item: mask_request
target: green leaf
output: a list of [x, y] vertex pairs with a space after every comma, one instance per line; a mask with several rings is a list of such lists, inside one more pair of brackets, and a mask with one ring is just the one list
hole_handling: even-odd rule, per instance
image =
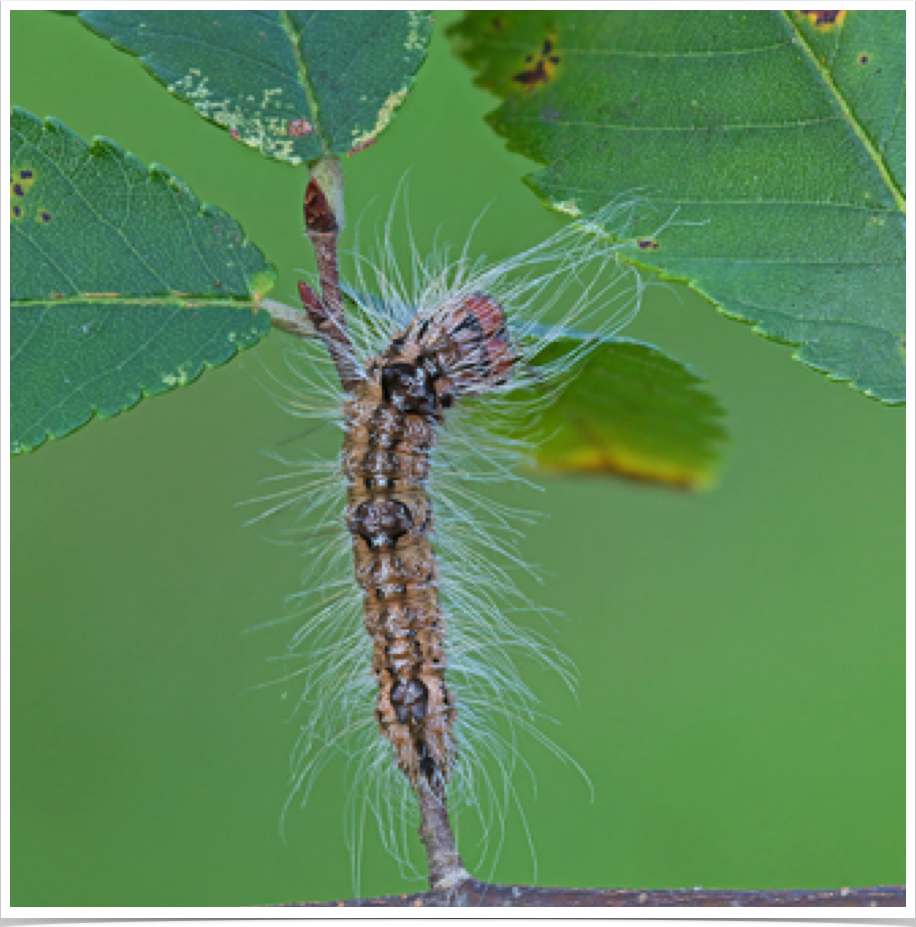
[[351, 153], [370, 145], [387, 125], [413, 85], [414, 76], [425, 58], [433, 21], [428, 11], [227, 11], [80, 11], [79, 18], [84, 24], [134, 56], [175, 95], [191, 104], [203, 117], [229, 130], [231, 136], [267, 156], [294, 164]]
[[[557, 398], [547, 403], [536, 428], [542, 439], [535, 445], [534, 454], [538, 466], [548, 471], [601, 473], [654, 481], [681, 487], [709, 486], [714, 481], [722, 444], [726, 438], [721, 407], [696, 374], [652, 345], [618, 337], [602, 339], [588, 354]], [[553, 341], [535, 360], [536, 366], [555, 362], [580, 346], [587, 335], [570, 330], [566, 336]], [[515, 394], [520, 402], [530, 402], [538, 397], [526, 391]], [[555, 390], [555, 383], [533, 392], [547, 394]]]
[[43, 122], [19, 108], [11, 116], [10, 247], [11, 289], [11, 453], [33, 450], [47, 439], [67, 435], [93, 417], [107, 418], [135, 405], [145, 395], [156, 395], [193, 380], [205, 369], [225, 362], [269, 331], [270, 315], [256, 311], [259, 299], [274, 285], [275, 272], [230, 217], [198, 201], [179, 179], [159, 166], [146, 167], [111, 141], [96, 138], [90, 146], [54, 118]]
[[800, 346], [796, 357], [884, 402], [903, 402], [905, 397], [905, 185], [905, 19], [903, 11], [719, 11], [715, 12], [569, 11], [471, 12], [453, 31], [460, 52], [480, 72], [478, 81], [505, 99], [489, 119], [512, 148], [548, 165], [527, 180], [556, 210], [589, 215], [619, 197], [635, 199], [634, 237], [620, 252], [628, 260], [688, 282], [731, 316], [752, 322], [762, 335]]

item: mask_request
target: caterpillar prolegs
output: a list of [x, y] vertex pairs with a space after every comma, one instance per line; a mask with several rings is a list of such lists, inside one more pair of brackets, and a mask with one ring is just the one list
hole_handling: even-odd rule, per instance
[[[618, 261], [614, 241], [596, 230], [622, 230], [629, 220], [632, 202], [575, 223], [530, 250], [493, 264], [469, 258], [470, 242], [456, 253], [442, 247], [423, 257], [408, 233], [409, 267], [398, 263], [389, 220], [371, 253], [354, 247], [347, 318], [349, 388], [342, 387], [341, 358], [308, 341], [290, 355], [289, 364], [303, 382], [291, 385], [284, 406], [295, 415], [329, 424], [344, 433], [341, 454], [283, 461], [291, 487], [269, 495], [267, 514], [294, 505], [308, 531], [297, 530], [308, 559], [301, 592], [289, 597], [289, 616], [299, 624], [285, 658], [296, 663], [284, 679], [302, 684], [294, 716], [300, 732], [291, 762], [291, 800], [305, 801], [327, 763], [342, 762], [349, 781], [348, 839], [357, 866], [367, 818], [376, 817], [382, 842], [408, 869], [417, 811], [413, 793], [420, 782], [447, 794], [452, 814], [476, 816], [483, 838], [476, 863], [495, 862], [511, 804], [525, 817], [515, 791], [514, 769], [527, 764], [517, 744], [524, 733], [564, 757], [543, 734], [541, 709], [517, 667], [530, 658], [573, 684], [574, 668], [536, 624], [540, 611], [518, 588], [517, 577], [532, 570], [517, 547], [520, 522], [531, 518], [502, 501], [507, 486], [526, 482], [516, 467], [537, 439], [538, 410], [551, 401], [600, 337], [618, 331], [638, 309], [643, 284], [635, 270]], [[543, 364], [542, 355], [574, 326], [590, 328], [596, 337], [568, 339], [564, 352]]]
[[394, 747], [399, 767], [413, 785], [423, 775], [437, 789], [449, 781], [455, 752], [452, 729], [456, 706], [448, 689], [445, 616], [439, 600], [439, 569], [431, 541], [434, 514], [427, 488], [431, 453], [443, 415], [463, 394], [481, 394], [506, 382], [514, 359], [501, 306], [486, 295], [474, 294], [453, 307], [419, 315], [405, 331], [393, 338], [386, 350], [368, 361], [365, 378], [344, 406], [345, 435], [341, 466], [347, 481], [346, 523], [353, 539], [356, 580], [364, 594], [365, 627], [373, 642], [372, 673], [379, 687], [376, 715], [382, 732]]

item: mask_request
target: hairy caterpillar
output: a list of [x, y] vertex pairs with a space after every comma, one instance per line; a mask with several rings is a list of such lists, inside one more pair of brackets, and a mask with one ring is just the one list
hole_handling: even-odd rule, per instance
[[455, 707], [446, 682], [446, 627], [438, 593], [438, 564], [432, 548], [433, 512], [427, 488], [430, 454], [445, 411], [463, 396], [491, 389], [506, 381], [514, 361], [502, 308], [491, 298], [476, 293], [455, 306], [450, 305], [417, 316], [408, 328], [390, 341], [385, 351], [368, 362], [365, 377], [344, 409], [345, 431], [342, 466], [347, 483], [346, 522], [352, 537], [357, 583], [364, 592], [364, 622], [374, 646], [372, 673], [379, 687], [376, 715], [382, 732], [392, 744], [400, 767], [412, 784], [422, 775], [436, 788], [449, 781], [455, 752], [452, 730]]
[[[535, 698], [517, 670], [518, 656], [534, 658], [573, 684], [573, 669], [547, 637], [508, 618], [512, 612], [538, 610], [518, 590], [512, 572], [528, 568], [515, 545], [517, 523], [530, 517], [478, 493], [467, 484], [511, 482], [534, 434], [539, 408], [553, 398], [596, 340], [577, 340], [558, 361], [538, 366], [537, 356], [574, 326], [590, 326], [596, 338], [616, 332], [637, 312], [643, 285], [636, 271], [618, 261], [612, 238], [594, 232], [626, 227], [632, 203], [573, 224], [540, 245], [497, 264], [469, 260], [470, 240], [455, 258], [442, 248], [423, 258], [410, 237], [411, 269], [405, 274], [396, 258], [389, 219], [372, 258], [355, 249], [349, 328], [359, 380], [354, 390], [345, 394], [317, 345], [295, 356], [290, 365], [306, 383], [285, 387], [284, 405], [295, 415], [322, 420], [344, 431], [340, 457], [281, 461], [290, 471], [275, 478], [295, 485], [253, 501], [270, 501], [265, 515], [293, 506], [312, 527], [303, 591], [291, 597], [289, 618], [302, 621], [288, 645], [288, 657], [302, 662], [282, 680], [302, 680], [300, 734], [291, 759], [292, 799], [306, 799], [323, 767], [337, 757], [347, 765], [350, 782], [349, 836], [358, 883], [359, 853], [366, 817], [373, 813], [388, 849], [409, 869], [408, 839], [413, 805], [408, 783], [422, 778], [438, 789], [448, 788], [452, 809], [474, 808], [486, 834], [497, 838], [481, 847], [481, 857], [499, 850], [508, 803], [518, 804], [511, 775], [519, 758], [515, 737], [524, 731], [566, 758], [541, 732]], [[545, 323], [562, 306], [562, 318]]]

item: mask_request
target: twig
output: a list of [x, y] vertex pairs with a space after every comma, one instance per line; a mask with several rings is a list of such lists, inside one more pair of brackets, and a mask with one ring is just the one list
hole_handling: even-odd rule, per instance
[[494, 885], [470, 879], [455, 888], [420, 893], [352, 900], [275, 905], [279, 907], [657, 907], [902, 907], [906, 906], [906, 886], [888, 886], [826, 890], [781, 890], [745, 891], [690, 889], [674, 890], [586, 889], [553, 888], [526, 886]]
[[421, 776], [413, 787], [420, 809], [422, 822], [419, 832], [427, 856], [429, 883], [433, 890], [452, 890], [472, 879], [465, 868], [456, 847], [449, 820], [444, 788], [433, 786]]
[[338, 161], [326, 158], [313, 168], [305, 193], [303, 209], [306, 231], [315, 252], [321, 290], [320, 298], [305, 282], [299, 282], [299, 293], [303, 306], [319, 338], [325, 343], [344, 389], [351, 393], [362, 379], [347, 329], [339, 278], [338, 245], [342, 216], [342, 183]]

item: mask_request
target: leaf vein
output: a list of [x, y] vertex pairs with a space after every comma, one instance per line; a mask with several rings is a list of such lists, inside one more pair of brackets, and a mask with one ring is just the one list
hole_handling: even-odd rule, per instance
[[[572, 48], [562, 44], [558, 46], [558, 50], [567, 55], [580, 55], [584, 57], [628, 57], [662, 59], [677, 59], [688, 58], [704, 59], [733, 57], [764, 53], [787, 48], [793, 43], [790, 38], [780, 42], [762, 46], [757, 46], [744, 49], [674, 52], [656, 52], [621, 49], [604, 49]], [[493, 41], [493, 45], [505, 50], [523, 53], [530, 52], [532, 46], [522, 43]]]
[[903, 80], [900, 87], [894, 112], [888, 128], [883, 138], [880, 143], [879, 149], [883, 156], [888, 142], [895, 132], [900, 115], [904, 112], [905, 94], [905, 80]]
[[[42, 424], [52, 413], [56, 413], [68, 402], [104, 377], [120, 375], [125, 365], [139, 354], [147, 349], [152, 342], [157, 339], [171, 322], [174, 317], [174, 313], [163, 321], [162, 325], [143, 342], [137, 344], [132, 352], [112, 367], [108, 368], [84, 381], [76, 388], [62, 397], [60, 401], [54, 406], [49, 406], [41, 416], [33, 421], [31, 428], [40, 428]], [[138, 390], [141, 394], [137, 401], [143, 398], [146, 389], [142, 385]], [[89, 406], [97, 414], [98, 406], [90, 401]]]
[[[314, 117], [314, 130], [318, 137], [323, 151], [327, 155], [330, 149], [322, 127], [316, 93], [311, 81], [301, 49], [300, 42], [302, 30], [297, 29], [287, 10], [278, 11], [280, 24], [284, 31], [290, 44], [300, 83]], [[319, 13], [314, 11], [305, 24], [306, 26]]]
[[[228, 46], [218, 46], [197, 37], [181, 33], [173, 33], [159, 29], [152, 29], [146, 28], [143, 35], [158, 37], [177, 43], [182, 43], [201, 46], [210, 51], [216, 51], [221, 55], [229, 55], [251, 63], [281, 75], [285, 80], [295, 82], [293, 76], [271, 61]], [[138, 57], [145, 64], [149, 64], [151, 53]], [[276, 21], [271, 21], [273, 25], [277, 26]]]
[[[742, 130], [776, 130], [800, 128], [816, 125], [844, 121], [840, 115], [830, 116], [784, 123], [742, 124], [738, 123], [707, 126], [700, 125], [686, 126], [664, 126], [660, 125], [644, 126], [569, 120], [557, 120], [549, 122], [549, 126], [584, 127], [639, 132], [704, 133], [711, 130], [718, 132]], [[546, 125], [541, 117], [529, 118], [517, 118], [513, 120], [515, 124], [535, 124], [544, 129]]]
[[[86, 198], [73, 181], [53, 158], [51, 153], [46, 151], [40, 144], [34, 148], [40, 154], [47, 165], [51, 167], [76, 197], [99, 222], [111, 230], [122, 239], [127, 248], [158, 283], [168, 290], [167, 283], [143, 256], [122, 231], [97, 210], [92, 202]], [[69, 274], [64, 274], [75, 290], [80, 290], [73, 282]], [[43, 131], [42, 142], [48, 137]], [[146, 183], [151, 179], [146, 173]], [[123, 173], [123, 165], [119, 165]]]
[[[680, 205], [735, 206], [800, 206], [808, 208], [834, 208], [853, 211], [859, 211], [871, 214], [880, 213], [897, 216], [900, 212], [895, 208], [843, 202], [800, 200], [786, 200], [766, 199], [754, 200], [722, 199], [712, 200], [706, 199], [658, 198], [646, 197], [642, 200], [647, 203]], [[606, 192], [600, 188], [576, 186], [565, 184], [553, 188], [560, 196], [570, 192], [575, 193], [602, 195]], [[544, 191], [548, 191], [548, 184], [543, 184]]]
[[905, 257], [899, 260], [859, 260], [841, 259], [828, 260], [768, 259], [732, 257], [718, 257], [712, 256], [704, 257], [686, 255], [677, 257], [677, 261], [685, 261], [707, 263], [757, 264], [762, 265], [807, 267], [824, 266], [855, 267], [906, 267]]

